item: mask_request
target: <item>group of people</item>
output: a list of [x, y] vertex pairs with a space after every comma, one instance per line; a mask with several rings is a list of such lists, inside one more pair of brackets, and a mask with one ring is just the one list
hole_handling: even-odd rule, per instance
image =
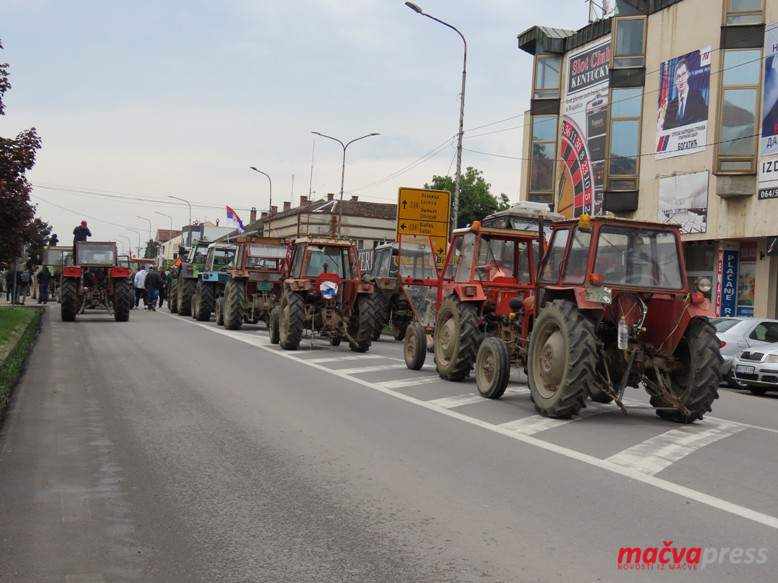
[[18, 305], [24, 305], [28, 296], [32, 295], [32, 300], [37, 299], [37, 304], [48, 304], [49, 286], [53, 276], [50, 270], [44, 266], [37, 267], [29, 260], [21, 270], [12, 265], [9, 269], [3, 269], [0, 273], [0, 291], [5, 291], [6, 301]]
[[142, 299], [145, 307], [143, 308], [152, 311], [156, 311], [157, 304], [161, 308], [166, 297], [166, 291], [173, 276], [173, 269], [166, 274], [162, 268], [158, 269], [152, 265], [147, 271], [142, 265], [132, 276], [132, 281], [135, 294], [135, 299], [134, 308], [138, 308]]

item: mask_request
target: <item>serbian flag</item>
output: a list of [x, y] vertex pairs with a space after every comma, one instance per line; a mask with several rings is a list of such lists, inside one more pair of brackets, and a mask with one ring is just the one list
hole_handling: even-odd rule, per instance
[[227, 221], [230, 226], [237, 228], [240, 232], [244, 232], [245, 228], [240, 218], [234, 210], [230, 206], [226, 206]]

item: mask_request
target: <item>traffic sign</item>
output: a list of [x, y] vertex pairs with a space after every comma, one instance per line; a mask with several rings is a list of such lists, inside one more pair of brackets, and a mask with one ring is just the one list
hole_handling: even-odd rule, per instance
[[401, 233], [427, 235], [431, 237], [437, 257], [437, 266], [442, 266], [445, 259], [449, 239], [450, 201], [451, 193], [447, 191], [399, 187], [396, 240], [399, 240]]

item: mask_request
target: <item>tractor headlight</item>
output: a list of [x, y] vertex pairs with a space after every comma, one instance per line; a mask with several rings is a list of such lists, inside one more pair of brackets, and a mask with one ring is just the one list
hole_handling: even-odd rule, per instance
[[706, 277], [700, 277], [695, 284], [696, 289], [702, 293], [705, 294], [710, 292], [712, 288], [712, 283], [710, 279]]

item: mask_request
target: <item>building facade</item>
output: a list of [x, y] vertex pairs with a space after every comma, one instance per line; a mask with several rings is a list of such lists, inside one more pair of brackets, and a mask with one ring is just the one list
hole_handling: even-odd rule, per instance
[[691, 277], [709, 276], [715, 284], [711, 299], [719, 315], [775, 317], [778, 313], [778, 80], [778, 2], [771, 0], [617, 0], [613, 12], [577, 31], [535, 26], [519, 34], [519, 48], [534, 57], [531, 105], [525, 121], [522, 199], [548, 203], [565, 216], [610, 213], [630, 218], [681, 224], [687, 268]]

